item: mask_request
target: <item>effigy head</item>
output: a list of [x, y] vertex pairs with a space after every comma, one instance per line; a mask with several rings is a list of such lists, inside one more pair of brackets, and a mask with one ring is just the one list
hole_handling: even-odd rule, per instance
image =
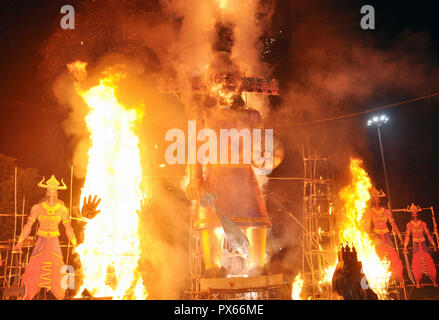
[[66, 190], [67, 188], [62, 178], [61, 181], [62, 185], [60, 187], [60, 182], [58, 181], [54, 175], [52, 175], [51, 178], [44, 183], [45, 177], [38, 183], [38, 187], [44, 188], [47, 189], [46, 196], [48, 197], [57, 198], [58, 190]]
[[422, 211], [422, 209], [418, 206], [413, 203], [410, 205], [412, 206], [408, 206], [406, 210], [410, 212], [411, 212], [412, 216], [412, 217], [416, 217], [418, 216], [418, 212]]
[[386, 197], [386, 195], [382, 190], [378, 191], [374, 186], [370, 192], [371, 198], [375, 204], [380, 204], [381, 198]]
[[52, 189], [48, 189], [46, 192], [46, 199], [50, 201], [51, 202], [52, 202], [58, 199], [58, 194], [57, 190]]

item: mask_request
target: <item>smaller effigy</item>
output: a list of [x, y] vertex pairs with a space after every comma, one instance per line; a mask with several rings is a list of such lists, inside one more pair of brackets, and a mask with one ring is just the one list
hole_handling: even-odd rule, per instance
[[[62, 186], [53, 174], [51, 178], [44, 183], [45, 177], [37, 186], [47, 189], [45, 197], [37, 204], [32, 207], [30, 214], [17, 243], [14, 248], [14, 251], [20, 251], [24, 241], [30, 233], [34, 223], [38, 220], [39, 226], [36, 234], [37, 239], [28, 264], [22, 277], [25, 291], [23, 300], [31, 300], [43, 287], [52, 292], [56, 299], [64, 299], [66, 289], [63, 285], [63, 281], [65, 266], [59, 242], [59, 238], [60, 234], [58, 226], [62, 221], [69, 241], [75, 246], [78, 244], [72, 227], [69, 211], [62, 200], [58, 199], [58, 190], [67, 190], [67, 187], [61, 178]], [[88, 202], [85, 198], [82, 213], [85, 217], [94, 217], [98, 212], [96, 208], [100, 200], [96, 201], [96, 196], [92, 202], [89, 196]]]
[[423, 274], [427, 274], [433, 283], [434, 287], [437, 287], [436, 278], [436, 269], [435, 264], [430, 254], [430, 251], [425, 242], [424, 232], [428, 238], [433, 247], [434, 251], [438, 251], [436, 245], [427, 227], [426, 223], [418, 219], [418, 213], [422, 211], [420, 207], [412, 203], [410, 207], [407, 207], [406, 211], [411, 212], [413, 218], [406, 226], [406, 234], [404, 244], [404, 254], [408, 254], [407, 248], [410, 238], [410, 233], [413, 238], [413, 247], [412, 268], [416, 283], [416, 287], [420, 289], [420, 281], [422, 278]]
[[351, 250], [350, 246], [343, 247], [343, 245], [338, 253], [338, 263], [333, 275], [332, 282], [333, 290], [345, 300], [378, 300], [378, 297], [368, 285], [365, 275], [362, 270], [362, 263], [358, 261], [357, 252], [353, 246]]
[[388, 228], [388, 223], [390, 223], [393, 232], [396, 233], [402, 244], [402, 237], [400, 233], [390, 210], [383, 207], [380, 202], [381, 197], [382, 198], [387, 196], [383, 191], [379, 191], [374, 187], [371, 192], [371, 196], [373, 203], [372, 207], [368, 211], [373, 224], [375, 236], [375, 241], [377, 244], [377, 253], [382, 257], [386, 257], [390, 262], [392, 273], [395, 279], [401, 282], [403, 281], [403, 266], [395, 247], [392, 237]]

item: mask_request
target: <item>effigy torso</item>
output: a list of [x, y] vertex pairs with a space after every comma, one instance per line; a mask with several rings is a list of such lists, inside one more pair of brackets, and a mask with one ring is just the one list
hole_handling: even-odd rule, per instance
[[377, 234], [382, 234], [389, 233], [389, 230], [387, 226], [387, 222], [389, 221], [388, 214], [388, 210], [382, 207], [378, 208], [380, 209], [372, 208], [370, 210], [371, 214], [371, 218], [374, 226], [374, 232]]
[[419, 220], [416, 222], [412, 220], [407, 225], [407, 231], [410, 231], [412, 234], [413, 238], [413, 242], [421, 242], [425, 241], [424, 232], [425, 228], [426, 230], [426, 225], [424, 221]]
[[[256, 226], [271, 226], [266, 210], [265, 203], [258, 185], [257, 180], [250, 163], [243, 163], [243, 144], [241, 139], [239, 150], [239, 164], [231, 163], [231, 149], [232, 151], [231, 141], [228, 142], [229, 157], [227, 163], [208, 164], [205, 168], [205, 186], [207, 191], [217, 196], [215, 204], [217, 210], [228, 217], [239, 226], [243, 227]], [[241, 110], [217, 109], [210, 112], [205, 120], [204, 127], [214, 130], [220, 140], [220, 129], [236, 129], [239, 131], [243, 129], [252, 129], [259, 126], [260, 120], [259, 113], [252, 109]], [[218, 221], [211, 214], [209, 219], [206, 215], [199, 220], [209, 220], [209, 227], [217, 225]], [[220, 144], [218, 140], [218, 162], [220, 158]]]
[[36, 235], [42, 236], [47, 238], [56, 237], [60, 235], [58, 226], [62, 219], [63, 215], [67, 209], [59, 202], [54, 205], [50, 206], [47, 202], [43, 202], [35, 206], [38, 213], [37, 219], [39, 223], [39, 227]]

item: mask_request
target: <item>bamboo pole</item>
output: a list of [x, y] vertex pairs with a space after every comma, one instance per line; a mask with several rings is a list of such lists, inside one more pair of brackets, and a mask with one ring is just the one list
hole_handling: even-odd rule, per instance
[[14, 176], [14, 225], [13, 244], [12, 242], [13, 246], [11, 253], [11, 258], [9, 271], [8, 280], [9, 285], [11, 283], [10, 282], [12, 274], [13, 263], [14, 259], [13, 258], [14, 254], [13, 249], [15, 247], [16, 243], [17, 215], [17, 179], [18, 169], [19, 168], [15, 167]]
[[439, 248], [439, 236], [437, 228], [437, 224], [436, 222], [434, 210], [432, 205], [430, 208], [432, 214], [432, 218], [434, 230], [434, 233], [436, 237], [436, 241], [438, 245]]
[[[70, 184], [70, 193], [69, 210], [69, 215], [72, 219], [72, 199], [73, 181], [73, 164], [71, 167]], [[70, 242], [68, 238], [67, 249], [67, 255], [66, 260], [66, 264], [67, 266], [69, 262], [70, 250]]]
[[[23, 232], [24, 221], [25, 209], [25, 196], [23, 196], [22, 210], [21, 225], [21, 232]], [[21, 264], [22, 254], [22, 250], [20, 250], [19, 255], [18, 263], [19, 263], [17, 276], [20, 276], [21, 274], [21, 270], [22, 262]], [[19, 287], [22, 284], [18, 283], [17, 283]]]

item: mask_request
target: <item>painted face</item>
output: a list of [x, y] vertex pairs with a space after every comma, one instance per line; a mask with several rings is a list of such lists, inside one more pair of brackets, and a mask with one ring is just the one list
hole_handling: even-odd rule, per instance
[[379, 197], [375, 197], [373, 200], [373, 203], [377, 206], [381, 205], [380, 204], [380, 198]]
[[414, 211], [412, 211], [412, 216], [413, 218], [417, 218], [418, 216], [418, 212]]
[[49, 189], [48, 189], [46, 193], [46, 195], [49, 201], [52, 202], [56, 200], [57, 200], [57, 190]]

